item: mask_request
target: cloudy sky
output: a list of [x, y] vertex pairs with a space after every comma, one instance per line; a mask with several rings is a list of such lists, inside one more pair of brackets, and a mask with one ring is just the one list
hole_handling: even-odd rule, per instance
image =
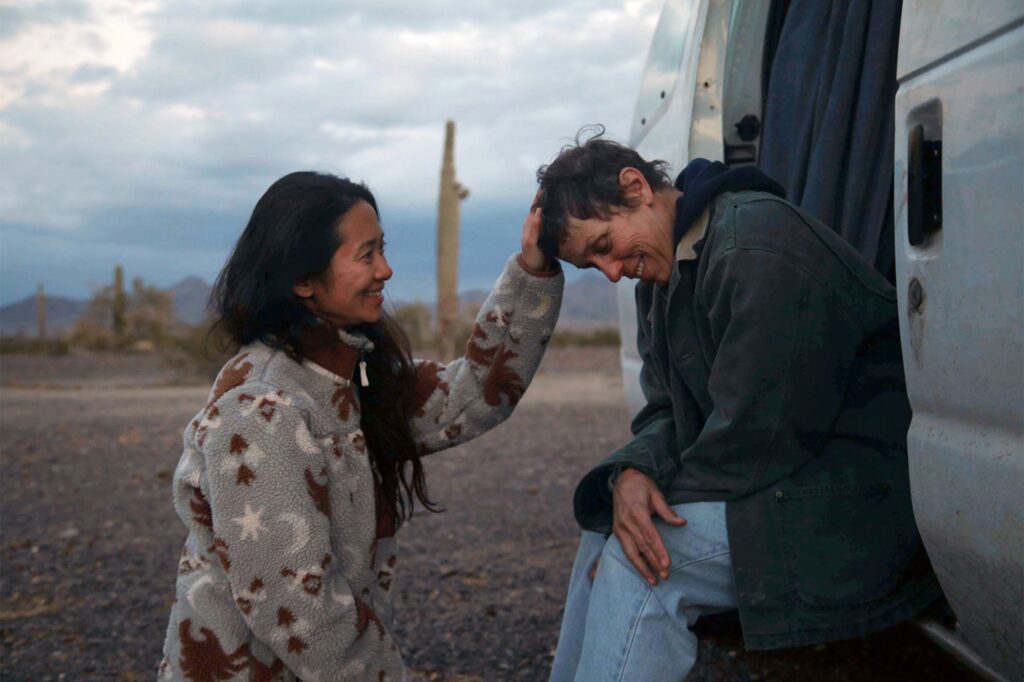
[[110, 278], [114, 264], [124, 264], [126, 275], [165, 287], [190, 274], [213, 280], [258, 198], [273, 180], [298, 168], [325, 170], [365, 181], [378, 196], [396, 275], [389, 288], [396, 299], [433, 299], [435, 208], [445, 119], [457, 120], [456, 159], [459, 178], [472, 192], [463, 205], [460, 289], [489, 286], [507, 256], [518, 248], [519, 228], [535, 187], [535, 171], [585, 124], [604, 123], [614, 138], [625, 141], [643, 64], [661, 0], [417, 0], [40, 0], [0, 0], [0, 305], [24, 298], [40, 283], [52, 294], [83, 298]]

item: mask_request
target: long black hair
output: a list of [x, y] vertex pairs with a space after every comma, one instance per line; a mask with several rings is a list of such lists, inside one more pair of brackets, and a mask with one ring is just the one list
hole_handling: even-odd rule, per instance
[[[223, 330], [238, 348], [256, 341], [283, 350], [296, 361], [303, 360], [299, 340], [306, 330], [321, 323], [300, 301], [293, 291], [294, 282], [301, 277], [322, 278], [341, 240], [340, 221], [359, 200], [368, 203], [380, 217], [376, 201], [367, 186], [328, 174], [305, 171], [291, 173], [274, 182], [258, 201], [246, 227], [216, 281], [209, 303], [218, 316], [214, 329]], [[386, 512], [398, 523], [412, 516], [414, 496], [430, 511], [438, 510], [428, 497], [424, 473], [410, 423], [416, 374], [407, 337], [398, 325], [385, 313], [378, 322], [354, 327], [375, 344], [375, 350], [365, 355], [371, 388], [360, 392], [361, 426], [378, 479]]]

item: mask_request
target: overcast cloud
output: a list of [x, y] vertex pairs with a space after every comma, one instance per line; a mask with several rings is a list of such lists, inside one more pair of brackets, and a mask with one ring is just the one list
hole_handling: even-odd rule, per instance
[[41, 281], [50, 293], [84, 297], [121, 262], [128, 273], [164, 287], [193, 273], [211, 281], [259, 196], [273, 180], [292, 170], [314, 168], [365, 180], [379, 197], [396, 275], [389, 288], [397, 299], [432, 298], [436, 197], [445, 119], [457, 120], [456, 160], [459, 177], [472, 191], [463, 208], [461, 288], [488, 286], [518, 243], [518, 230], [535, 186], [535, 172], [586, 123], [604, 123], [616, 139], [625, 140], [643, 63], [661, 3], [657, 0], [592, 0], [492, 2], [349, 0], [194, 2], [171, 0], [0, 0], [0, 305], [26, 297]]

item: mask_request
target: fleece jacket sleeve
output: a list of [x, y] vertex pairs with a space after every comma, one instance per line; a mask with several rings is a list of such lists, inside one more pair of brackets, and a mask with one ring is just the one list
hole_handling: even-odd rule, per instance
[[560, 271], [553, 275], [537, 276], [524, 271], [516, 256], [512, 256], [478, 314], [464, 356], [446, 365], [430, 361], [417, 361], [417, 388], [415, 393], [413, 427], [420, 450], [424, 454], [447, 448], [466, 441], [497, 425], [509, 416], [524, 393], [541, 361], [547, 343], [552, 335], [561, 305], [564, 276]]

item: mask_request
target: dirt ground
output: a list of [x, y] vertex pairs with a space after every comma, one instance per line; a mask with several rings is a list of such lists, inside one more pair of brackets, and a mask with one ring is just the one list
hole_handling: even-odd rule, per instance
[[[4, 356], [0, 360], [0, 676], [6, 680], [152, 679], [159, 659], [184, 530], [171, 506], [170, 479], [179, 455], [182, 428], [203, 403], [207, 388], [148, 357], [74, 356], [51, 358]], [[627, 438], [629, 417], [623, 402], [616, 349], [553, 349], [511, 420], [475, 441], [426, 461], [431, 495], [446, 507], [444, 514], [419, 514], [399, 533], [402, 555], [395, 636], [410, 667], [427, 680], [544, 680], [549, 670], [578, 532], [571, 515], [571, 494], [581, 474]], [[701, 655], [691, 680], [953, 680], [973, 679], [908, 625], [864, 639], [775, 653], [745, 653], [737, 626], [726, 624], [703, 629]]]

